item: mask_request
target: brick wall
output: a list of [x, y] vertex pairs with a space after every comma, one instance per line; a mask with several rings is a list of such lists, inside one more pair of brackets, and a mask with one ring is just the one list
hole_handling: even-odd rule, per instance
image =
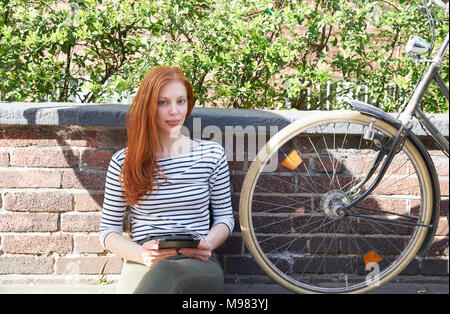
[[106, 254], [99, 243], [97, 234], [102, 203], [106, 170], [113, 152], [125, 144], [125, 128], [88, 128], [45, 126], [1, 126], [0, 131], [0, 194], [0, 232], [1, 240], [0, 263], [0, 274], [54, 275], [77, 274], [98, 274], [106, 261], [104, 272], [110, 274], [120, 273], [122, 261], [118, 257]]
[[[62, 125], [2, 124], [0, 131], [0, 284], [20, 281], [35, 282], [41, 280], [49, 281], [96, 279], [102, 271], [113, 280], [117, 279], [123, 263], [120, 258], [103, 250], [98, 239], [98, 231], [106, 171], [113, 152], [124, 147], [126, 136], [124, 127], [89, 127]], [[229, 163], [231, 175], [234, 210], [236, 225], [235, 230], [224, 246], [217, 251], [225, 271], [227, 283], [260, 282], [270, 281], [255, 264], [245, 247], [240, 232], [238, 216], [239, 193], [249, 162], [245, 159], [236, 161], [234, 157]], [[439, 276], [448, 276], [448, 170], [448, 159], [430, 146], [432, 156], [436, 163], [444, 196], [441, 206], [441, 217], [437, 234], [431, 251], [425, 259], [414, 261], [414, 271], [408, 274], [416, 277]], [[228, 156], [236, 156], [236, 146], [231, 150], [226, 147]], [[203, 120], [204, 125], [208, 125], [207, 120]]]

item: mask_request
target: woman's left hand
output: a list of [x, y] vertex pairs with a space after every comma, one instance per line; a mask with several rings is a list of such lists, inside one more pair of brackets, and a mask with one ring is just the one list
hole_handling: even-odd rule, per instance
[[178, 252], [188, 257], [193, 259], [197, 259], [205, 262], [208, 261], [211, 256], [211, 253], [213, 249], [213, 247], [206, 239], [202, 237], [197, 247], [198, 248], [182, 248], [178, 249]]

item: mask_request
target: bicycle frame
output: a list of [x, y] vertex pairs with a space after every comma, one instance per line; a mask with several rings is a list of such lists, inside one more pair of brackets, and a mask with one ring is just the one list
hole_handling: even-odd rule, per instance
[[[402, 147], [412, 127], [412, 121], [414, 117], [426, 128], [443, 152], [449, 157], [449, 142], [445, 137], [432, 123], [419, 108], [419, 105], [422, 100], [424, 95], [432, 80], [435, 80], [440, 89], [443, 93], [449, 103], [449, 92], [438, 72], [441, 67], [442, 62], [442, 58], [448, 47], [449, 43], [449, 34], [447, 34], [438, 51], [432, 60], [424, 76], [417, 86], [409, 102], [404, 111], [400, 113], [398, 121], [401, 123], [397, 134], [391, 142], [385, 140], [382, 146], [374, 164], [369, 171], [367, 175], [352, 191], [353, 193], [358, 190], [372, 177], [382, 160], [385, 159], [377, 176], [369, 188], [349, 203], [337, 210], [339, 214], [358, 217], [363, 217], [363, 215], [355, 214], [350, 214], [346, 211], [366, 198], [378, 185], [389, 167], [394, 156]], [[432, 225], [414, 224], [414, 225], [432, 228]], [[373, 131], [371, 128], [369, 125], [369, 131]]]
[[449, 103], [449, 92], [438, 72], [441, 67], [442, 62], [442, 58], [449, 45], [449, 34], [447, 34], [438, 52], [431, 62], [431, 63], [426, 73], [412, 96], [410, 101], [399, 117], [399, 119], [404, 127], [408, 129], [412, 128], [412, 118], [415, 117], [421, 122], [430, 133], [441, 149], [449, 157], [449, 142], [434, 126], [420, 109], [419, 105], [423, 98], [425, 92], [432, 80], [435, 80], [440, 89], [443, 93]]

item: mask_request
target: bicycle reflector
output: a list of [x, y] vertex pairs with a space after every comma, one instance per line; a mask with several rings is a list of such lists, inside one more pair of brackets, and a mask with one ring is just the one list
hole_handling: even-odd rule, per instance
[[295, 149], [289, 153], [289, 154], [281, 163], [283, 166], [291, 170], [293, 170], [299, 165], [302, 163], [302, 160], [298, 153], [297, 153]]
[[372, 250], [363, 256], [364, 262], [366, 265], [372, 262], [375, 263], [377, 263], [384, 259], [378, 255], [374, 250]]
[[418, 36], [414, 35], [412, 35], [409, 39], [406, 46], [405, 51], [408, 55], [410, 55], [413, 59], [417, 59], [422, 55], [428, 52], [431, 48], [430, 44], [424, 39]]

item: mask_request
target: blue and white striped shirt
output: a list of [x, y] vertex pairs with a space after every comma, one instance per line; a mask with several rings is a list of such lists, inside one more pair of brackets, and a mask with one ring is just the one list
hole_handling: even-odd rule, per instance
[[[197, 140], [200, 144], [189, 153], [172, 157], [159, 159], [158, 162], [167, 178], [167, 183], [164, 183], [164, 178], [158, 178], [159, 188], [141, 197], [138, 204], [129, 206], [130, 212], [132, 239], [136, 242], [145, 238], [150, 235], [156, 235], [180, 233], [192, 233], [206, 236], [210, 229], [210, 204], [212, 216], [212, 227], [223, 222], [232, 232], [234, 225], [231, 200], [229, 170], [224, 149], [217, 143], [205, 140]], [[112, 156], [107, 173], [103, 206], [100, 227], [100, 243], [105, 247], [104, 241], [107, 235], [112, 232], [122, 234], [123, 219], [127, 208], [125, 204], [124, 191], [119, 182], [119, 176], [125, 159], [126, 149], [122, 149]]]

